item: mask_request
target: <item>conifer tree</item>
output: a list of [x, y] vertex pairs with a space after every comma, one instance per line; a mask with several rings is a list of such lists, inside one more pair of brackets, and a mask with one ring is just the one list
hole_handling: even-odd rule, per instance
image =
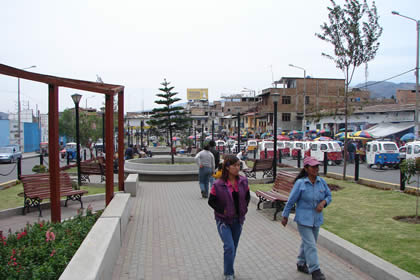
[[160, 84], [164, 87], [158, 89], [162, 92], [155, 95], [161, 98], [155, 101], [156, 104], [163, 105], [163, 107], [158, 108], [154, 108], [152, 112], [152, 118], [149, 122], [149, 124], [156, 127], [161, 130], [165, 130], [169, 132], [169, 140], [172, 158], [172, 164], [174, 164], [174, 153], [172, 153], [173, 145], [173, 136], [177, 131], [181, 131], [187, 128], [191, 120], [187, 117], [183, 107], [181, 106], [174, 106], [174, 104], [182, 99], [175, 97], [178, 93], [171, 91], [175, 88], [173, 86], [169, 86], [171, 82], [167, 82], [165, 78], [164, 81]]

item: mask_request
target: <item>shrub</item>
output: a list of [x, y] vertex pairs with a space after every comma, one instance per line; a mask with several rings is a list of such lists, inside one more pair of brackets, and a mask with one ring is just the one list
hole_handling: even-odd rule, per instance
[[14, 234], [9, 231], [9, 235], [6, 238], [0, 230], [0, 279], [58, 279], [88, 233], [93, 225], [99, 217], [101, 212], [93, 214], [89, 206], [85, 217], [81, 210], [75, 218], [59, 223], [42, 222], [32, 225], [28, 224], [24, 229]]
[[43, 165], [36, 165], [32, 168], [32, 172], [39, 173], [43, 173], [47, 172], [47, 168]]

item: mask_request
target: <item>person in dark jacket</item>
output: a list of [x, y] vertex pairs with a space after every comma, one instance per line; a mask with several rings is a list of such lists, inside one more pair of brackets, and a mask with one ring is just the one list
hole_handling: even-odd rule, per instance
[[133, 146], [131, 143], [127, 148], [125, 152], [125, 159], [133, 159], [133, 153], [134, 155]]
[[[220, 155], [218, 151], [216, 149], [216, 144], [214, 140], [209, 141], [210, 151], [213, 155], [214, 157], [215, 165], [213, 165], [217, 168], [219, 166], [220, 160]], [[213, 178], [214, 180], [213, 175], [210, 180], [210, 185], [212, 185], [214, 181]]]
[[349, 161], [350, 163], [354, 163], [355, 154], [356, 150], [356, 148], [352, 141], [348, 141], [347, 146], [347, 150], [349, 157]]
[[248, 206], [250, 199], [250, 193], [247, 178], [239, 175], [240, 165], [239, 159], [235, 156], [229, 155], [224, 158], [222, 173], [222, 177], [215, 182], [212, 186], [208, 203], [214, 210], [217, 228], [221, 239], [224, 245], [224, 271], [225, 279], [230, 280], [234, 279], [234, 262], [241, 233], [246, 214], [248, 210]]

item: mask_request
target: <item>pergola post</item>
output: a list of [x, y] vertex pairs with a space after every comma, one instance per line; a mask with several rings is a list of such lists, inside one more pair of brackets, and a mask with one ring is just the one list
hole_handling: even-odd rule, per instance
[[105, 103], [105, 124], [106, 122], [105, 137], [107, 144], [105, 148], [106, 160], [105, 158], [106, 166], [105, 174], [106, 180], [106, 206], [110, 203], [114, 195], [113, 190], [114, 181], [113, 174], [113, 157], [114, 153], [113, 136], [113, 94], [106, 94]]
[[56, 223], [61, 222], [60, 194], [60, 185], [59, 174], [60, 170], [59, 153], [59, 146], [58, 123], [59, 119], [58, 108], [58, 100], [59, 96], [58, 91], [58, 86], [56, 85], [49, 84], [49, 128], [48, 132], [49, 136], [49, 161], [50, 183], [51, 193], [50, 191], [51, 211], [51, 222]]
[[124, 191], [124, 91], [120, 91], [118, 94], [118, 179], [119, 191]]

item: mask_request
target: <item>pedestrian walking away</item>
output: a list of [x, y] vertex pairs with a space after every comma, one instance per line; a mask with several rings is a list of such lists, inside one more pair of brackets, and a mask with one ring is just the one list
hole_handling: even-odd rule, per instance
[[195, 157], [196, 162], [199, 167], [199, 184], [201, 191], [202, 197], [207, 199], [208, 195], [209, 185], [210, 179], [215, 169], [214, 157], [212, 153], [211, 153], [209, 149], [210, 149], [209, 145], [205, 145], [202, 151], [199, 152]]
[[218, 233], [223, 243], [224, 255], [224, 274], [225, 280], [234, 280], [234, 263], [237, 251], [238, 245], [250, 199], [250, 193], [247, 178], [239, 175], [240, 162], [237, 156], [229, 155], [225, 157], [222, 168], [222, 176], [212, 186], [208, 203], [214, 210], [215, 217]]
[[297, 270], [304, 273], [312, 275], [312, 280], [325, 280], [326, 278], [320, 269], [316, 245], [317, 240], [320, 227], [323, 223], [323, 209], [332, 202], [331, 193], [327, 184], [324, 179], [318, 176], [320, 162], [313, 157], [306, 157], [304, 160], [304, 167], [295, 179], [294, 185], [282, 214], [282, 225], [286, 226], [288, 222], [288, 218], [292, 207], [296, 205], [296, 212], [294, 221], [297, 223], [298, 230], [302, 240], [297, 259]]

